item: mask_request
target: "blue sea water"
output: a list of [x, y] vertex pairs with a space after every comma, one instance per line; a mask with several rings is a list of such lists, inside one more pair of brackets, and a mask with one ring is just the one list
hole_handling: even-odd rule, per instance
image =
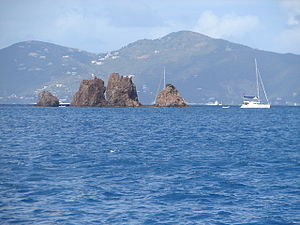
[[241, 224], [245, 225], [272, 224], [300, 224], [300, 107], [273, 107], [269, 109], [244, 110], [234, 107], [227, 109], [216, 107], [193, 107], [180, 109], [152, 108], [45, 108], [25, 106], [0, 106], [0, 224], [7, 224]]

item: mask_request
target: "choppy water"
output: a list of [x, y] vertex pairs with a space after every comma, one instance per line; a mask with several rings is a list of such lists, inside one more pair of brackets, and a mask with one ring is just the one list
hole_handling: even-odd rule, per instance
[[222, 109], [218, 107], [193, 107], [184, 109], [130, 108], [126, 109], [92, 108], [49, 108], [0, 106], [0, 223], [5, 224], [252, 224], [300, 224], [300, 107], [274, 107], [268, 110], [243, 110], [238, 108]]

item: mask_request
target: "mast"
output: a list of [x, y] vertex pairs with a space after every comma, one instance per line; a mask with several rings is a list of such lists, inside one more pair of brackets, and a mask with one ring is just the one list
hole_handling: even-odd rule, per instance
[[256, 76], [256, 81], [257, 95], [258, 100], [260, 98], [259, 95], [259, 74], [257, 64], [256, 58], [255, 57], [255, 62]]
[[265, 89], [261, 76], [260, 72], [258, 69], [258, 73], [262, 88], [266, 99], [268, 104], [269, 104], [269, 102]]
[[164, 68], [163, 77], [160, 78], [158, 87], [156, 93], [155, 100], [154, 98], [153, 105], [155, 103], [156, 99], [157, 96], [161, 87], [162, 80], [163, 80], [164, 86], [162, 89], [163, 90], [164, 89], [166, 84], [165, 79], [166, 81], [165, 76], [165, 66]]
[[166, 84], [166, 77], [165, 68], [164, 66], [164, 71], [163, 76], [164, 80], [164, 84], [163, 88], [165, 88]]

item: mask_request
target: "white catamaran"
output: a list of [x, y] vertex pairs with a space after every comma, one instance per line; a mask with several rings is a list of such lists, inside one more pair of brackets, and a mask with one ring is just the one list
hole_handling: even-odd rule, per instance
[[[244, 100], [243, 103], [240, 108], [270, 108], [270, 106], [266, 92], [264, 86], [260, 73], [258, 68], [256, 59], [255, 59], [256, 77], [256, 81], [257, 95], [255, 96], [244, 96]], [[260, 99], [260, 86], [261, 86], [265, 96], [267, 103], [262, 103]]]

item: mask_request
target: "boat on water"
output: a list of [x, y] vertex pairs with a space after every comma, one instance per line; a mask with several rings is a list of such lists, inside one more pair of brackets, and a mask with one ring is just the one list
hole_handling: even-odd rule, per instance
[[[256, 95], [248, 95], [244, 96], [244, 100], [242, 106], [241, 104], [240, 108], [270, 108], [270, 104], [268, 100], [268, 99], [263, 82], [258, 68], [256, 58], [255, 60], [256, 78], [256, 91], [257, 91]], [[262, 88], [266, 101], [266, 103], [263, 103], [260, 98], [260, 87]]]
[[59, 102], [59, 107], [66, 107], [70, 106], [70, 103]]
[[229, 106], [222, 106], [223, 109], [227, 109], [231, 107]]
[[222, 103], [219, 103], [217, 100], [213, 102], [209, 102], [204, 105], [213, 106], [222, 106]]

